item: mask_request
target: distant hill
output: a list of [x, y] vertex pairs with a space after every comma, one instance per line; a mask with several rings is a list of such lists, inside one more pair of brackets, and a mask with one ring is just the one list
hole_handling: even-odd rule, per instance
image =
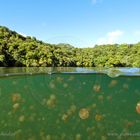
[[30, 66], [41, 67], [48, 67], [52, 66], [61, 67], [78, 67], [76, 66], [85, 67], [140, 67], [140, 43], [134, 44], [126, 44], [102, 45], [98, 46], [97, 44], [94, 48], [82, 48], [84, 49], [74, 47], [69, 44], [59, 43], [61, 44], [51, 44], [38, 40], [34, 37], [27, 36], [27, 37], [21, 35], [14, 31], [12, 31], [6, 27], [2, 26], [0, 26], [0, 66], [5, 66], [9, 67], [18, 66], [32, 67]]

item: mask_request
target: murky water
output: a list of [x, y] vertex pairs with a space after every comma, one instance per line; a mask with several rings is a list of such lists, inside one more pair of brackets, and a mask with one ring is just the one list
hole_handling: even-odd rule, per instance
[[0, 87], [0, 140], [76, 140], [140, 140], [140, 80], [139, 69], [133, 69], [129, 71], [130, 69], [119, 71], [115, 69], [107, 70], [101, 69], [97, 71], [92, 69], [70, 68], [60, 68], [56, 69], [48, 68], [23, 68], [11, 69], [1, 68]]

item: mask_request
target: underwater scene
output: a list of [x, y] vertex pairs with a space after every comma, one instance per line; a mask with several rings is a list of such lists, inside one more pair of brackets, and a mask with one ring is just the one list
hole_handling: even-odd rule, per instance
[[140, 69], [136, 68], [118, 68], [114, 69], [92, 68], [0, 68], [0, 140], [140, 140]]

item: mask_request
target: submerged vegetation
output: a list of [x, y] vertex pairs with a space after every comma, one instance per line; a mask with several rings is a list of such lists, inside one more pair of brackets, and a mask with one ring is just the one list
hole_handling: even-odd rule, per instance
[[127, 44], [101, 45], [96, 45], [92, 48], [76, 48], [68, 44], [49, 44], [38, 40], [34, 37], [27, 36], [27, 37], [23, 36], [19, 34], [14, 31], [9, 30], [7, 27], [0, 26], [0, 66], [5, 66], [9, 67], [16, 66], [37, 67], [48, 67], [53, 66], [57, 67], [61, 66], [68, 67], [140, 67], [140, 43], [134, 44]]

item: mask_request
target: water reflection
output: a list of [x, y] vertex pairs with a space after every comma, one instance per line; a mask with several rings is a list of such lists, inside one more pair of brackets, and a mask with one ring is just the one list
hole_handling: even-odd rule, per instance
[[83, 74], [86, 73], [86, 74], [88, 73], [90, 74], [91, 73], [106, 74], [111, 77], [117, 77], [122, 75], [126, 76], [124, 75], [131, 76], [140, 76], [140, 68], [102, 68], [90, 67], [86, 68], [88, 67], [83, 68], [79, 67], [21, 67], [15, 68], [15, 67], [13, 68], [0, 68], [0, 76], [9, 76], [20, 75], [24, 75], [41, 74], [50, 74], [61, 73], [65, 74], [70, 73], [76, 73], [74, 74], [83, 73]]

